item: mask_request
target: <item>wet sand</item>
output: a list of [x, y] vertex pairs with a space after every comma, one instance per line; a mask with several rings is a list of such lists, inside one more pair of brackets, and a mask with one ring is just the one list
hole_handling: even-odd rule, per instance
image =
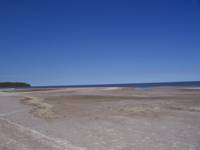
[[[116, 88], [76, 88], [58, 89], [31, 91], [24, 91], [0, 93], [0, 119], [5, 119], [12, 122], [35, 131], [47, 137], [51, 139], [59, 139], [59, 141], [64, 141], [70, 145], [69, 148], [75, 148], [93, 150], [107, 150], [109, 149], [124, 150], [200, 150], [200, 88], [176, 87], [178, 88], [167, 87], [148, 89], [143, 90], [134, 88]], [[4, 131], [5, 125], [6, 121], [0, 120], [0, 130]], [[0, 149], [4, 144], [0, 141]], [[31, 139], [28, 145], [35, 141]], [[4, 136], [12, 133], [6, 132]]]

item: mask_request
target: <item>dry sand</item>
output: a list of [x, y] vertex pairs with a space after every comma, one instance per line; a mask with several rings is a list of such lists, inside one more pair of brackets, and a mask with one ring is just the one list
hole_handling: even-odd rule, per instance
[[[167, 87], [165, 88], [157, 88], [145, 90], [129, 88], [75, 88], [33, 91], [23, 91], [15, 93], [0, 93], [0, 104], [4, 104], [6, 97], [12, 99], [11, 103], [15, 102], [18, 107], [15, 111], [6, 112], [2, 113], [0, 109], [0, 117], [29, 128], [42, 134], [50, 138], [60, 139], [77, 148], [93, 150], [107, 150], [111, 149], [122, 150], [200, 150], [200, 90], [197, 88], [177, 88]], [[10, 107], [11, 104], [6, 104], [6, 107]], [[0, 122], [0, 128], [4, 127]], [[2, 114], [9, 114], [7, 115], [1, 115]]]

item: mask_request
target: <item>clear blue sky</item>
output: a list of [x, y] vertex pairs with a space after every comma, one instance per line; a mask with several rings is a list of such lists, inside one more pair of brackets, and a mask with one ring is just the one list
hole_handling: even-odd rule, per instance
[[1, 0], [0, 6], [0, 81], [25, 81], [35, 85], [50, 85], [116, 83], [152, 82], [169, 81], [200, 80], [200, 0]]

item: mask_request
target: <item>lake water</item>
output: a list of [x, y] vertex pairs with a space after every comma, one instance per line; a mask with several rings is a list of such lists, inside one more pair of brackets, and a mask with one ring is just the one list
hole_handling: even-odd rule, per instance
[[191, 81], [187, 82], [168, 82], [152, 83], [135, 83], [119, 84], [103, 84], [87, 85], [70, 85], [54, 86], [34, 86], [30, 88], [75, 88], [88, 87], [86, 88], [91, 87], [127, 87], [144, 88], [158, 87], [173, 86], [196, 87], [200, 87], [200, 81]]

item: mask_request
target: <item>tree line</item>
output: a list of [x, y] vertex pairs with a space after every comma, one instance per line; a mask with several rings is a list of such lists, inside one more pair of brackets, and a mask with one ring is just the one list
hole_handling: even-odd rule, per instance
[[27, 83], [23, 82], [0, 82], [0, 87], [3, 88], [11, 88], [24, 87], [30, 87], [31, 85]]

